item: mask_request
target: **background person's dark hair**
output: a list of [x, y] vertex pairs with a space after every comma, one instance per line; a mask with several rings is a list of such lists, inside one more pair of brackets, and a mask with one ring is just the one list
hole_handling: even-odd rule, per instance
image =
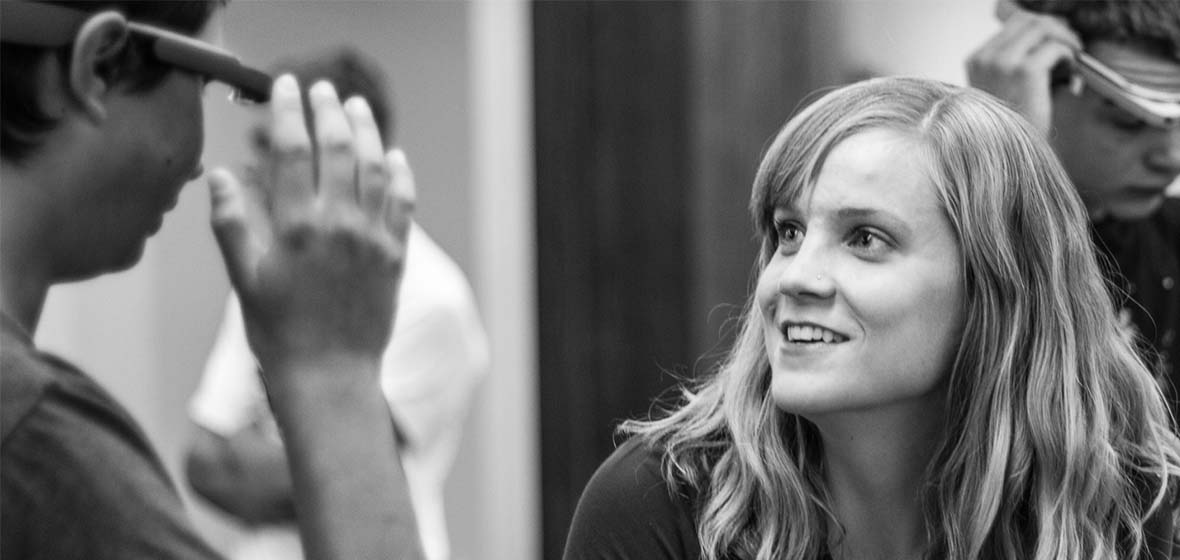
[[[36, 80], [30, 79], [42, 56], [56, 56], [61, 68], [69, 68], [73, 44], [55, 50], [4, 43], [0, 48], [0, 157], [10, 161], [19, 161], [38, 148], [44, 134], [55, 126], [56, 120], [37, 104]], [[121, 1], [95, 0], [91, 1], [57, 1], [49, 2], [92, 13], [113, 9], [122, 13], [130, 20], [155, 25], [188, 35], [195, 35], [203, 29], [215, 11], [226, 0], [127, 0]], [[122, 82], [133, 91], [147, 91], [158, 85], [172, 68], [145, 55], [145, 45], [140, 41], [132, 39], [120, 54], [119, 60], [106, 69], [112, 82]]]
[[1180, 60], [1180, 4], [1175, 0], [1016, 0], [1022, 8], [1035, 12], [1050, 14], [1062, 17], [1086, 45], [1099, 40], [1106, 40], [1127, 43], [1176, 60]]
[[390, 92], [385, 74], [376, 60], [351, 46], [338, 46], [281, 59], [273, 66], [274, 74], [292, 73], [305, 90], [317, 81], [326, 80], [332, 83], [341, 99], [356, 96], [364, 98], [370, 106], [385, 146], [392, 146], [394, 126]]

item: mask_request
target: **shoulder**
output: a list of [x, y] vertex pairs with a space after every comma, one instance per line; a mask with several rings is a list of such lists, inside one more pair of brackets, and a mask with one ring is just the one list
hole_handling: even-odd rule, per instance
[[430, 336], [446, 340], [453, 344], [482, 346], [486, 338], [479, 315], [473, 290], [465, 274], [456, 262], [417, 224], [412, 224], [408, 244], [405, 271], [399, 291], [399, 307], [395, 322], [392, 343], [395, 347], [406, 334], [417, 331], [431, 333]]
[[429, 235], [426, 231], [415, 223], [412, 223], [407, 246], [405, 273], [403, 277], [400, 292], [403, 308], [398, 312], [416, 315], [420, 310], [439, 309], [463, 310], [474, 307], [474, 297], [466, 275], [456, 261], [441, 248]]
[[411, 231], [405, 271], [399, 294], [399, 307], [386, 360], [404, 369], [416, 369], [405, 362], [413, 360], [412, 356], [422, 356], [449, 369], [460, 367], [479, 375], [486, 368], [489, 352], [487, 337], [478, 312], [474, 295], [465, 275], [456, 263], [415, 223]]
[[[82, 392], [89, 392], [92, 382], [69, 364], [51, 355], [38, 351], [26, 337], [5, 327], [0, 333], [0, 397], [3, 405], [0, 409], [0, 419], [4, 441], [34, 412], [48, 395], [62, 387], [76, 388]], [[94, 390], [102, 393], [95, 384]]]
[[632, 438], [617, 449], [599, 468], [590, 480], [579, 501], [565, 549], [565, 559], [678, 558], [699, 558], [699, 549], [693, 513], [695, 497], [665, 480], [662, 473], [662, 454], [636, 438]]
[[45, 557], [119, 558], [131, 556], [205, 558], [215, 556], [190, 527], [183, 505], [163, 467], [138, 425], [112, 398], [87, 376], [61, 361], [27, 347], [19, 350], [6, 343], [3, 352], [3, 394], [4, 436], [0, 457], [0, 499], [6, 522], [0, 525], [0, 556], [24, 557], [33, 550]]
[[52, 382], [52, 377], [46, 370], [46, 366], [34, 355], [33, 351], [25, 341], [5, 329], [0, 332], [0, 402], [0, 424], [5, 441], [8, 436], [36, 405]]

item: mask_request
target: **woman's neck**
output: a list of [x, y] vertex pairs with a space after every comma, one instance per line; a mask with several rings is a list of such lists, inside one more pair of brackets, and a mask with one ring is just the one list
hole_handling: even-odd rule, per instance
[[839, 526], [830, 532], [829, 547], [837, 560], [918, 558], [926, 547], [926, 534], [921, 493], [927, 467], [942, 433], [942, 395], [926, 397], [921, 403], [906, 403], [889, 409], [837, 414], [813, 420], [819, 428], [823, 442], [825, 480]]

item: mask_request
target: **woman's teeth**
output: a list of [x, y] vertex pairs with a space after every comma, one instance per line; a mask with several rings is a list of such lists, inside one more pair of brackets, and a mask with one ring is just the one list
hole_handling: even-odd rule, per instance
[[791, 325], [786, 327], [786, 334], [788, 341], [792, 342], [831, 343], [844, 342], [847, 338], [832, 331], [819, 327], [807, 325]]

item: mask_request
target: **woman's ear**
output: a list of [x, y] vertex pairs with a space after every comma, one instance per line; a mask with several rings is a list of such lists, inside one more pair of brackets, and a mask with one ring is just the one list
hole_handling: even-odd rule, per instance
[[102, 11], [88, 18], [79, 31], [73, 45], [72, 56], [68, 72], [69, 93], [92, 119], [101, 120], [106, 118], [106, 95], [113, 85], [113, 76], [109, 70], [117, 62], [128, 43], [129, 27], [123, 15], [114, 11]]

